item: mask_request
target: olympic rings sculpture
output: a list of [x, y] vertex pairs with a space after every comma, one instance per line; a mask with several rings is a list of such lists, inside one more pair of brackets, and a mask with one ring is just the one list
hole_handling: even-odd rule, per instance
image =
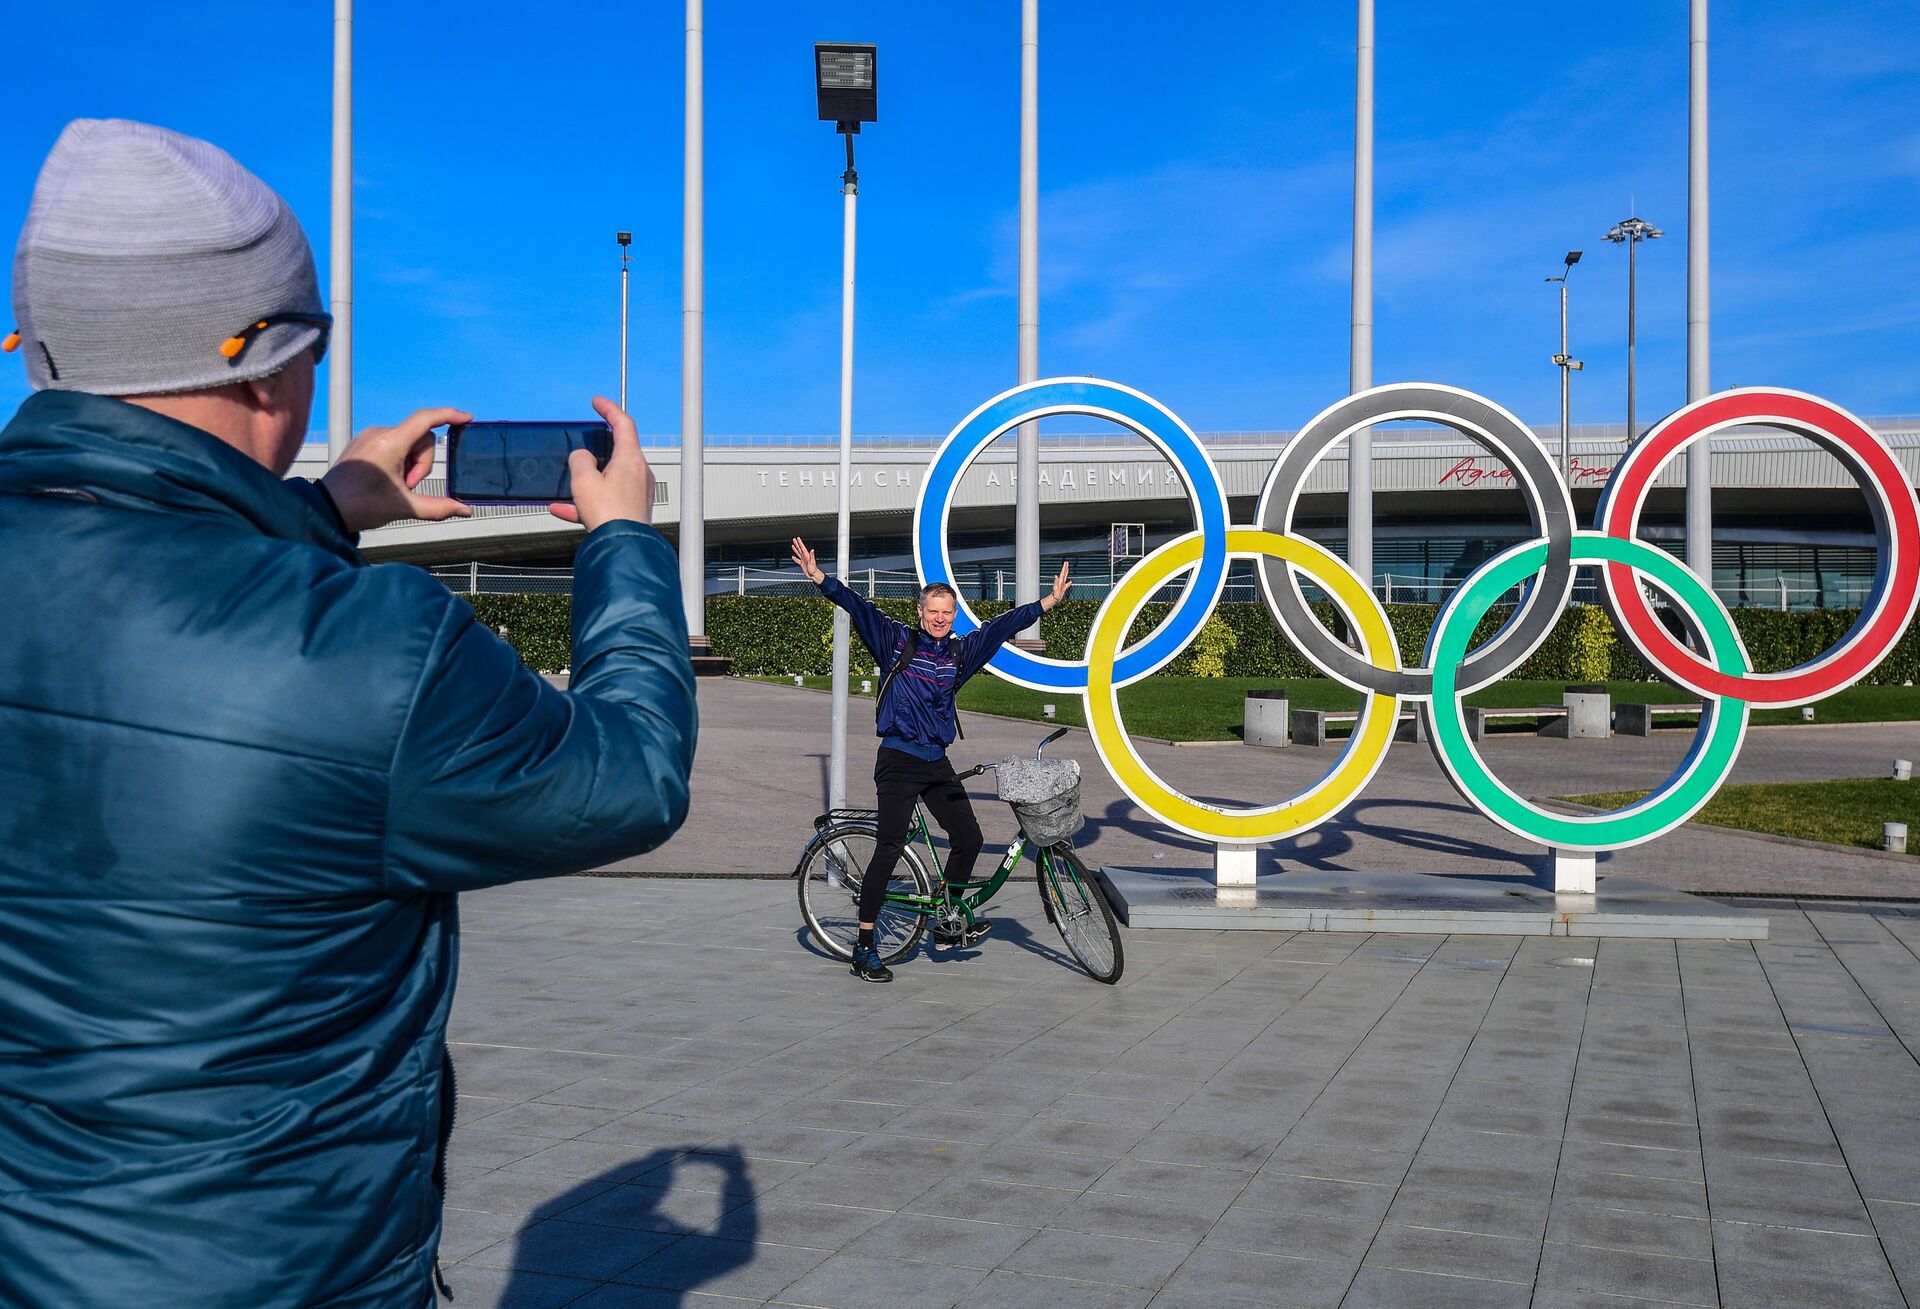
[[[1920, 499], [1884, 439], [1846, 411], [1808, 394], [1750, 387], [1715, 394], [1669, 415], [1623, 456], [1605, 484], [1593, 530], [1578, 530], [1571, 498], [1546, 447], [1511, 413], [1475, 393], [1434, 383], [1391, 384], [1348, 396], [1324, 410], [1288, 442], [1266, 479], [1254, 525], [1232, 525], [1225, 488], [1203, 445], [1174, 413], [1139, 391], [1093, 378], [1057, 378], [1015, 387], [974, 410], [941, 444], [922, 483], [914, 520], [915, 563], [924, 582], [952, 582], [947, 527], [968, 467], [994, 439], [1031, 420], [1067, 414], [1105, 418], [1145, 438], [1171, 462], [1184, 484], [1198, 528], [1149, 552], [1108, 595], [1091, 626], [1085, 658], [1061, 661], [1005, 646], [987, 666], [1008, 681], [1036, 690], [1079, 693], [1100, 759], [1126, 795], [1168, 826], [1204, 840], [1254, 845], [1303, 832], [1335, 816], [1363, 791], [1387, 756], [1404, 700], [1427, 716], [1431, 749], [1460, 794], [1488, 818], [1523, 838], [1564, 851], [1598, 851], [1638, 845], [1670, 831], [1702, 807], [1730, 773], [1745, 735], [1749, 708], [1809, 704], [1864, 679], [1898, 642], [1920, 603]], [[1732, 617], [1713, 591], [1674, 557], [1637, 539], [1640, 512], [1660, 471], [1686, 447], [1736, 425], [1769, 425], [1809, 438], [1840, 460], [1866, 490], [1880, 556], [1873, 587], [1852, 630], [1821, 657], [1782, 673], [1754, 673]], [[1332, 767], [1307, 789], [1272, 806], [1232, 808], [1196, 801], [1166, 783], [1139, 757], [1121, 719], [1117, 691], [1165, 666], [1193, 639], [1221, 599], [1231, 558], [1256, 559], [1264, 600], [1284, 635], [1316, 668], [1366, 696], [1353, 733]], [[1488, 770], [1465, 727], [1461, 696], [1509, 675], [1547, 639], [1567, 604], [1578, 565], [1598, 567], [1604, 604], [1618, 631], [1650, 666], [1704, 699], [1692, 747], [1670, 776], [1641, 800], [1611, 813], [1569, 816], [1532, 805]], [[1421, 667], [1403, 668], [1389, 615], [1370, 589], [1337, 555], [1289, 530], [1297, 500], [1314, 467], [1339, 442], [1362, 427], [1418, 419], [1450, 428], [1506, 462], [1524, 495], [1535, 536], [1481, 564], [1449, 597], [1430, 630]], [[1125, 637], [1155, 590], [1183, 575], [1186, 582], [1167, 619], [1137, 645], [1124, 648]], [[1331, 597], [1357, 637], [1357, 651], [1338, 639], [1313, 616], [1300, 585], [1304, 576]], [[1515, 585], [1526, 588], [1512, 615], [1479, 648], [1469, 648], [1476, 625]], [[1645, 590], [1650, 584], [1671, 604], [1693, 647], [1675, 638], [1654, 614]], [[954, 628], [964, 634], [980, 625], [962, 597]]]

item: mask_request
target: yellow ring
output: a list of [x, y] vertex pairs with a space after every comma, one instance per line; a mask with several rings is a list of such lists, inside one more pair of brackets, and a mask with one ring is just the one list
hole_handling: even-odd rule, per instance
[[[1109, 772], [1136, 803], [1175, 829], [1200, 838], [1234, 844], [1256, 844], [1301, 832], [1335, 815], [1366, 787], [1388, 752], [1398, 715], [1399, 697], [1370, 692], [1348, 744], [1334, 768], [1308, 790], [1278, 805], [1252, 809], [1225, 809], [1199, 803], [1168, 786], [1137, 755], [1121, 721], [1113, 673], [1119, 645], [1155, 589], [1199, 561], [1203, 538], [1196, 532], [1168, 543], [1141, 560], [1114, 590], [1096, 616], [1088, 642], [1087, 719], [1093, 739]], [[1252, 528], [1232, 528], [1227, 532], [1229, 557], [1271, 557], [1283, 560], [1315, 580], [1346, 613], [1360, 634], [1363, 652], [1379, 668], [1400, 669], [1398, 651], [1383, 606], [1338, 557], [1310, 541]]]

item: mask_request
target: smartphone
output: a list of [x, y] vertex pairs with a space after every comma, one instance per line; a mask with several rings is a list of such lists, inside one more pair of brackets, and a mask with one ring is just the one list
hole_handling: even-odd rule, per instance
[[446, 451], [448, 496], [471, 504], [543, 504], [572, 501], [572, 491], [568, 457], [581, 448], [592, 453], [599, 468], [605, 469], [612, 452], [612, 432], [602, 421], [582, 422], [525, 422], [483, 421], [449, 426]]

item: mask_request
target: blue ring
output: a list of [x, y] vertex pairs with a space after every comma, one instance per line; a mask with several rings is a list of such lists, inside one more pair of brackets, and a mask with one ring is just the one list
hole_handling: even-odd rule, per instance
[[[1115, 665], [1115, 681], [1124, 684], [1153, 673], [1173, 659], [1205, 623], [1223, 592], [1227, 569], [1228, 506], [1224, 488], [1203, 446], [1175, 415], [1150, 398], [1112, 383], [1093, 379], [1044, 379], [1018, 387], [984, 404], [947, 437], [927, 470], [916, 510], [914, 541], [916, 564], [924, 582], [953, 583], [946, 547], [946, 527], [953, 495], [968, 465], [992, 440], [1026, 421], [1062, 413], [1109, 418], [1151, 442], [1171, 461], [1185, 482], [1203, 544], [1201, 560], [1168, 620], [1142, 645], [1121, 655]], [[1057, 661], [1004, 645], [987, 666], [1009, 681], [1037, 690], [1083, 692], [1088, 684], [1087, 660]], [[963, 599], [959, 599], [954, 631], [965, 635], [981, 626]]]

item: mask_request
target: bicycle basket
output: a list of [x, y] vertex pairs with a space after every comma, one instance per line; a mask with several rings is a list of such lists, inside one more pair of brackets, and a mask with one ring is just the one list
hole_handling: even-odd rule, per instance
[[1011, 806], [1026, 836], [1039, 845], [1049, 846], [1068, 840], [1085, 825], [1080, 805], [1080, 766], [1072, 759], [1040, 760], [1009, 758], [996, 767], [999, 797]]

